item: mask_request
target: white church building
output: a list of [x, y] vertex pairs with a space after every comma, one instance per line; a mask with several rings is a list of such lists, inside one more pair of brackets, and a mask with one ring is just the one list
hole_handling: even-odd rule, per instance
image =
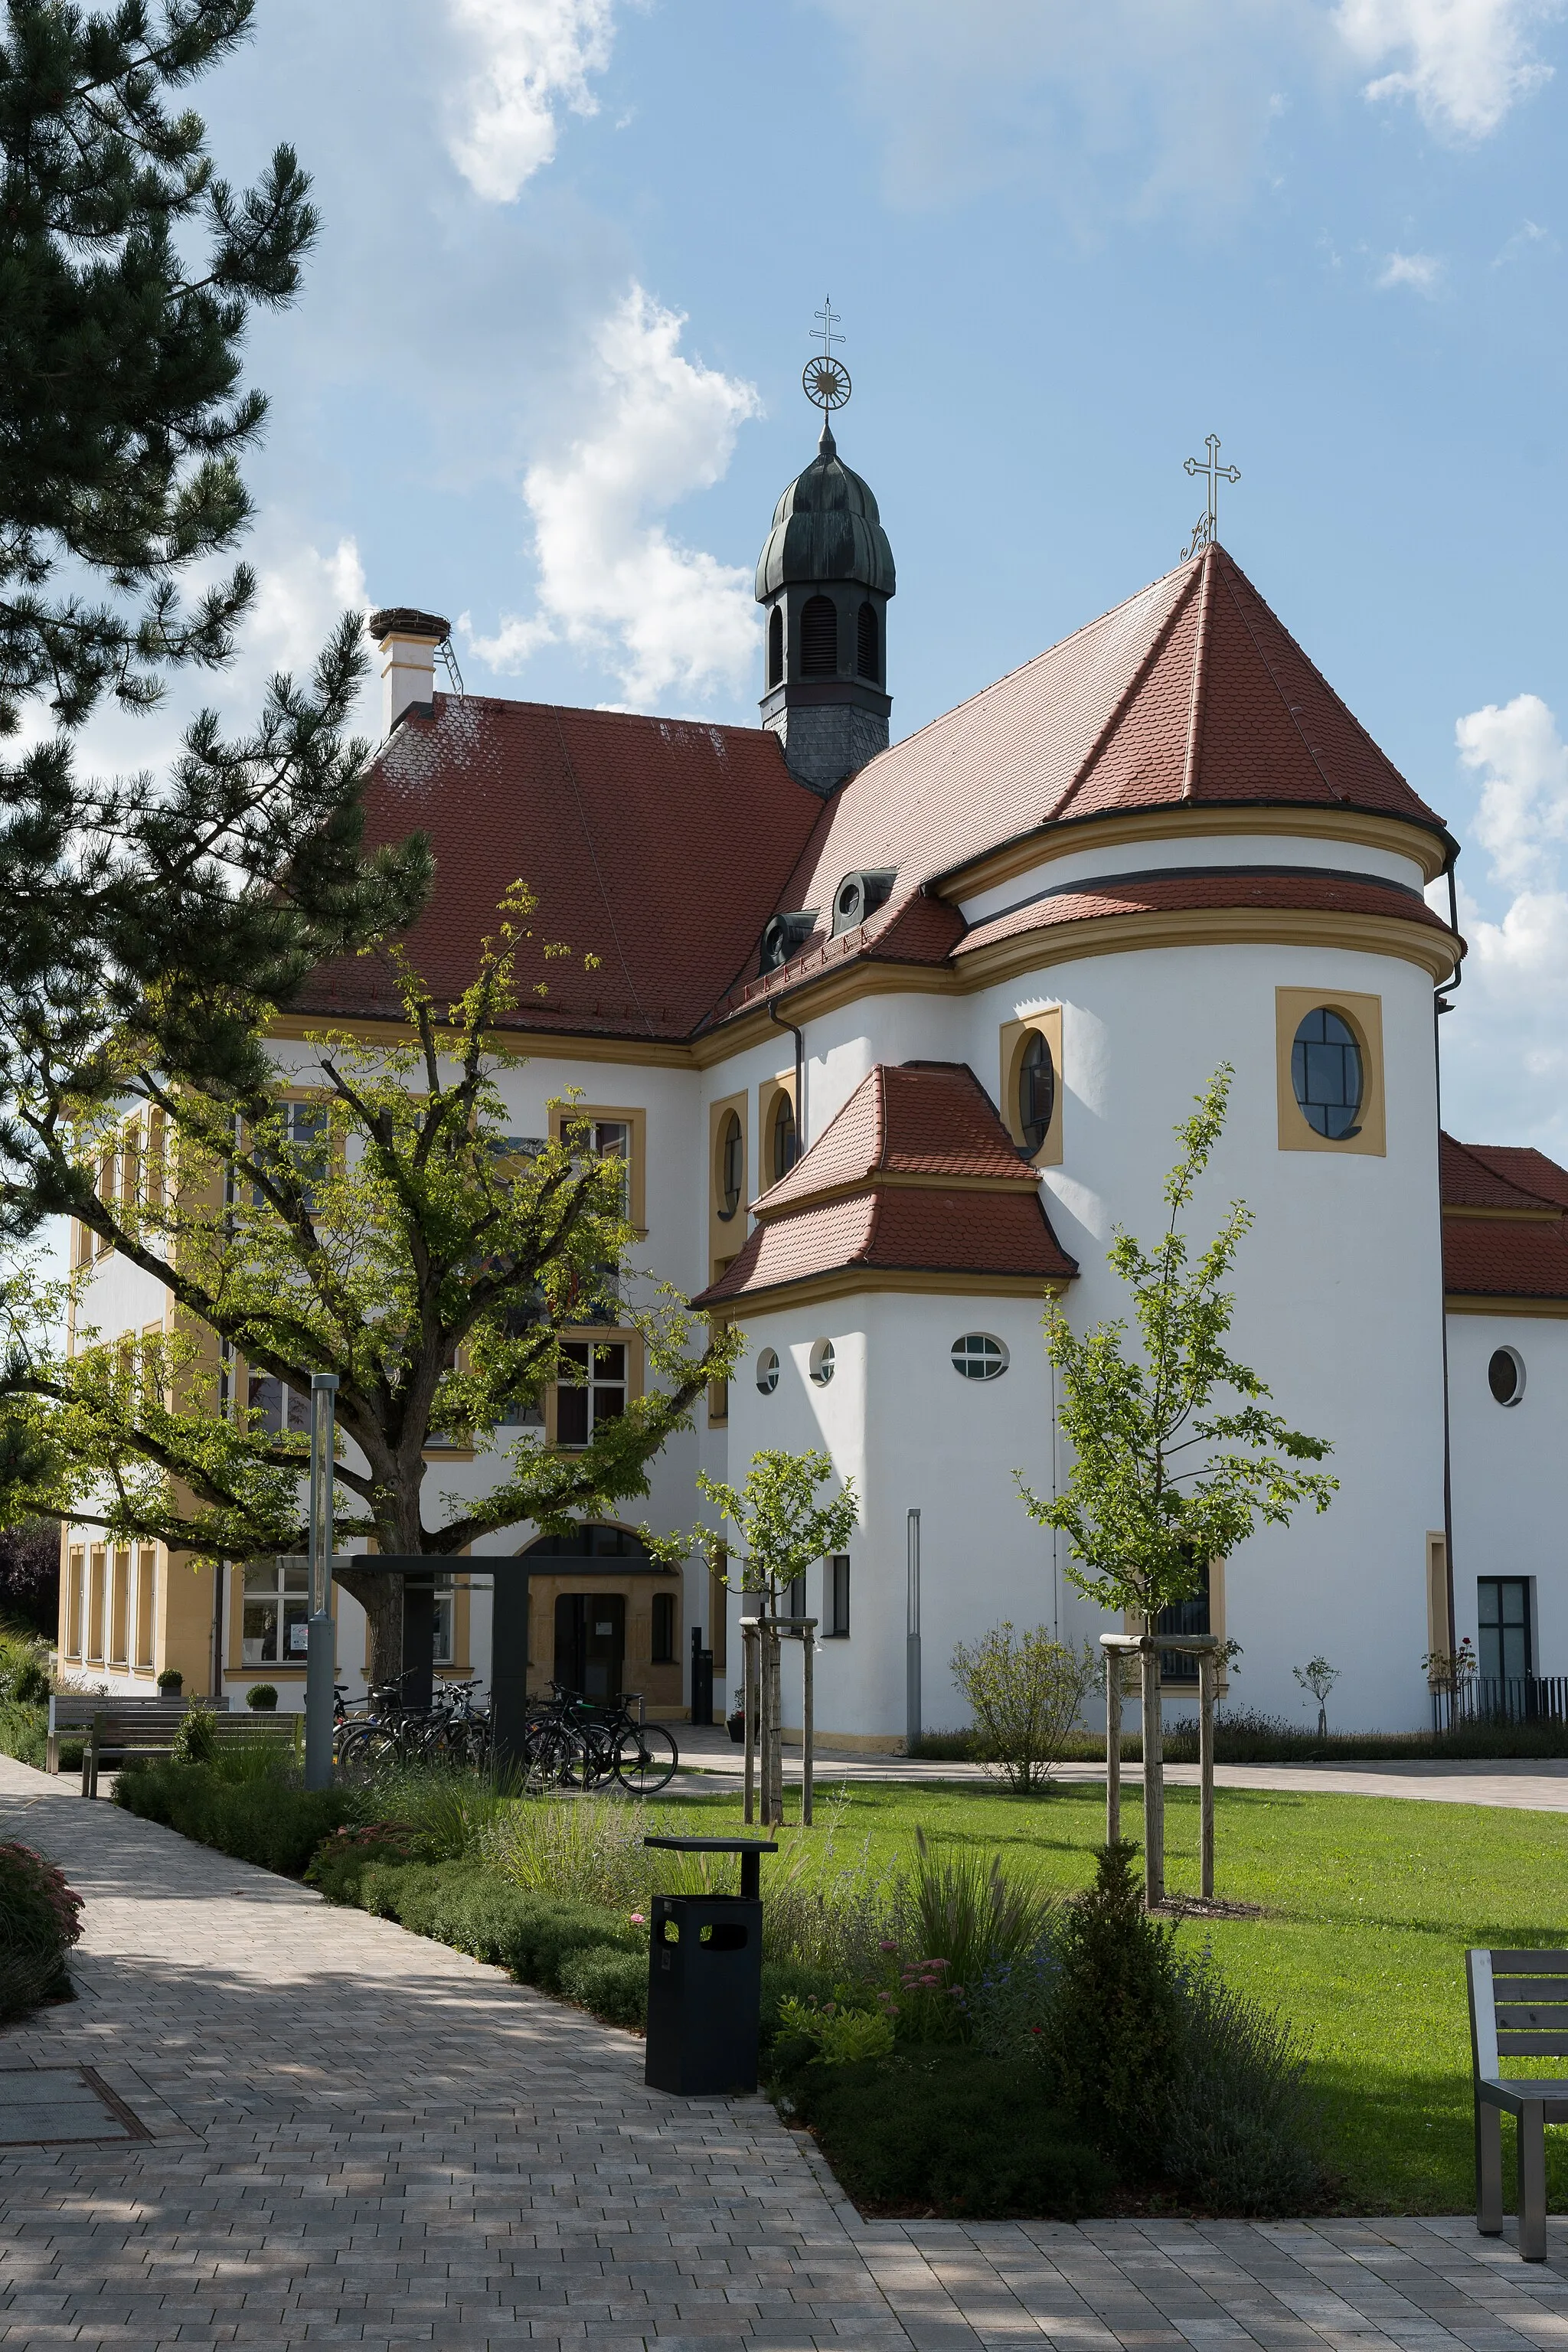
[[[1355, 719], [1230, 556], [1212, 540], [1173, 571], [902, 742], [889, 743], [887, 647], [895, 566], [872, 494], [824, 430], [818, 454], [781, 497], [756, 575], [766, 620], [763, 724], [748, 730], [437, 690], [441, 617], [402, 607], [378, 613], [386, 730], [368, 786], [370, 839], [428, 831], [438, 878], [408, 950], [438, 995], [459, 992], [502, 890], [522, 876], [552, 932], [601, 962], [518, 1017], [528, 1058], [504, 1080], [520, 1139], [585, 1115], [626, 1158], [638, 1268], [745, 1329], [744, 1364], [660, 1457], [633, 1518], [690, 1527], [698, 1468], [739, 1481], [757, 1449], [821, 1447], [859, 1496], [859, 1528], [800, 1597], [818, 1623], [817, 1720], [822, 1739], [892, 1748], [908, 1729], [907, 1639], [918, 1589], [925, 1727], [963, 1721], [950, 1654], [1005, 1618], [1081, 1642], [1107, 1622], [1071, 1585], [1064, 1545], [1025, 1515], [1014, 1474], [1046, 1492], [1067, 1473], [1040, 1322], [1048, 1296], [1079, 1330], [1129, 1307], [1105, 1257], [1116, 1226], [1153, 1236], [1178, 1123], [1222, 1062], [1235, 1068], [1226, 1129], [1187, 1226], [1201, 1243], [1238, 1195], [1257, 1218], [1237, 1265], [1234, 1344], [1292, 1424], [1332, 1442], [1333, 1506], [1250, 1539], [1183, 1618], [1240, 1643], [1230, 1701], [1300, 1719], [1294, 1667], [1321, 1654], [1341, 1670], [1331, 1715], [1341, 1727], [1415, 1727], [1431, 1720], [1424, 1657], [1470, 1639], [1486, 1675], [1519, 1682], [1568, 1666], [1568, 1172], [1533, 1150], [1454, 1143], [1439, 1132], [1438, 1017], [1462, 953], [1446, 890], [1458, 845]], [[271, 1680], [300, 1704], [304, 1596], [264, 1563], [213, 1573], [103, 1550], [72, 1535], [60, 1625], [63, 1662], [132, 1689], [173, 1660], [192, 1689]], [[738, 1601], [695, 1557], [679, 1578], [648, 1564], [628, 1523], [541, 1550], [528, 1622], [531, 1675], [646, 1694], [653, 1715], [684, 1710], [693, 1632], [715, 1653], [718, 1705], [738, 1678]], [[637, 1331], [600, 1326], [579, 1335], [588, 1384], [543, 1402], [533, 1442], [570, 1444], [643, 1377]], [[398, 1019], [375, 963], [324, 974], [279, 1028], [279, 1068], [308, 1086], [310, 1030]], [[459, 1562], [439, 1608], [441, 1672], [490, 1673], [491, 1554], [529, 1549], [522, 1527]], [[489, 1485], [493, 1463], [432, 1456], [430, 1475], [456, 1493]], [[340, 1673], [363, 1671], [363, 1619], [340, 1594]], [[129, 1324], [152, 1319], [136, 1274], [107, 1265]]]

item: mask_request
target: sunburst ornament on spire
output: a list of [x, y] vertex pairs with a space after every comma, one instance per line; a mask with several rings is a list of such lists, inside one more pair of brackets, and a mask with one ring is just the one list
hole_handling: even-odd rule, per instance
[[1184, 470], [1189, 477], [1205, 476], [1207, 482], [1206, 511], [1194, 525], [1190, 541], [1183, 551], [1181, 561], [1189, 561], [1202, 547], [1215, 543], [1217, 537], [1217, 490], [1220, 480], [1235, 484], [1242, 478], [1235, 466], [1221, 466], [1218, 461], [1219, 437], [1211, 434], [1205, 436], [1207, 460], [1190, 457], [1184, 462]]
[[824, 350], [808, 362], [803, 373], [803, 386], [808, 399], [822, 409], [825, 416], [847, 404], [852, 389], [849, 374], [843, 363], [832, 355], [832, 345], [844, 340], [834, 331], [841, 315], [832, 310], [830, 295], [815, 315], [821, 323], [819, 331]]

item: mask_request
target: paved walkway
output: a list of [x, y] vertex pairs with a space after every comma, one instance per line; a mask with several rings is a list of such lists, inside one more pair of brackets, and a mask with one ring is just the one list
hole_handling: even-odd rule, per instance
[[[1342, 1766], [1320, 1765], [1282, 1766], [1215, 1765], [1215, 1787], [1303, 1793], [1341, 1793], [1542, 1811], [1568, 1811], [1568, 1759], [1511, 1759], [1486, 1762], [1371, 1760]], [[850, 1751], [819, 1746], [816, 1769], [818, 1781], [893, 1780], [913, 1782], [984, 1780], [986, 1768], [977, 1764]], [[743, 1749], [732, 1744], [725, 1728], [685, 1726], [676, 1729], [680, 1752], [695, 1768], [674, 1783], [679, 1793], [696, 1793], [717, 1774], [727, 1780], [743, 1776]], [[1069, 1763], [1058, 1768], [1056, 1778], [1063, 1784], [1104, 1784], [1104, 1765]], [[1165, 1778], [1172, 1786], [1198, 1786], [1198, 1766], [1166, 1763]], [[784, 1770], [792, 1782], [801, 1778], [799, 1748], [785, 1748]], [[1124, 1784], [1141, 1787], [1142, 1765], [1123, 1762]]]
[[[0, 2342], [27, 2348], [352, 2345], [574, 2347], [574, 2352], [827, 2347], [1016, 2347], [1047, 2338], [1073, 2352], [1203, 2352], [1257, 2344], [1265, 2352], [1554, 2352], [1568, 2346], [1568, 2222], [1552, 2223], [1552, 2263], [1525, 2268], [1508, 2242], [1481, 2242], [1468, 2220], [1244, 2224], [982, 2225], [861, 2223], [809, 2147], [763, 2102], [678, 2102], [643, 2087], [640, 2043], [510, 1983], [498, 1971], [176, 1838], [0, 1758], [0, 1836], [19, 1835], [59, 1858], [89, 1904], [76, 2000], [0, 2034], [0, 2140], [32, 2103], [5, 2097], [8, 2070], [89, 2067], [109, 2094], [101, 2141], [0, 2148]], [[119, 2108], [152, 2135], [132, 2139]]]

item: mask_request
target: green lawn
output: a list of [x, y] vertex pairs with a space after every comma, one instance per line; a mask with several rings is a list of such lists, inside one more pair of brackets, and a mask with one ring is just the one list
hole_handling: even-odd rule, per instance
[[[1472, 2135], [1463, 1952], [1468, 1946], [1568, 1944], [1568, 1815], [1356, 1797], [1223, 1790], [1216, 1793], [1216, 1891], [1226, 1898], [1265, 1906], [1262, 1919], [1184, 1925], [1189, 1948], [1207, 1938], [1230, 1982], [1287, 2013], [1309, 2038], [1347, 2207], [1371, 2211], [1461, 2211], [1472, 2207]], [[906, 1852], [918, 1824], [930, 1837], [973, 1842], [1067, 1894], [1087, 1884], [1103, 1826], [1103, 1791], [1073, 1786], [1038, 1799], [951, 1782], [943, 1785], [847, 1785], [836, 1843], [842, 1856], [869, 1840], [873, 1856]], [[1167, 1789], [1168, 1881], [1174, 1893], [1197, 1891], [1197, 1791]], [[708, 1834], [740, 1821], [739, 1796], [714, 1796], [675, 1806]], [[1568, 2132], [1548, 2132], [1549, 2194], [1552, 2210], [1568, 2210]], [[1124, 1791], [1124, 1834], [1141, 1835], [1137, 1790]], [[1511, 2199], [1511, 2128], [1503, 2126]], [[1543, 2074], [1562, 2071], [1550, 2061], [1528, 2062]]]

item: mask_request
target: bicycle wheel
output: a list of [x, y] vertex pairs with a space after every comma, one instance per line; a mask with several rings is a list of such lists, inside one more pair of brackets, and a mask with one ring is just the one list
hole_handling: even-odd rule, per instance
[[349, 1781], [365, 1781], [374, 1778], [394, 1753], [393, 1745], [378, 1723], [361, 1723], [351, 1727], [340, 1741], [337, 1753], [337, 1766], [340, 1778]]
[[669, 1783], [679, 1767], [679, 1750], [673, 1736], [665, 1726], [652, 1723], [627, 1727], [617, 1739], [615, 1759], [615, 1775], [630, 1793], [644, 1797], [658, 1792]]

